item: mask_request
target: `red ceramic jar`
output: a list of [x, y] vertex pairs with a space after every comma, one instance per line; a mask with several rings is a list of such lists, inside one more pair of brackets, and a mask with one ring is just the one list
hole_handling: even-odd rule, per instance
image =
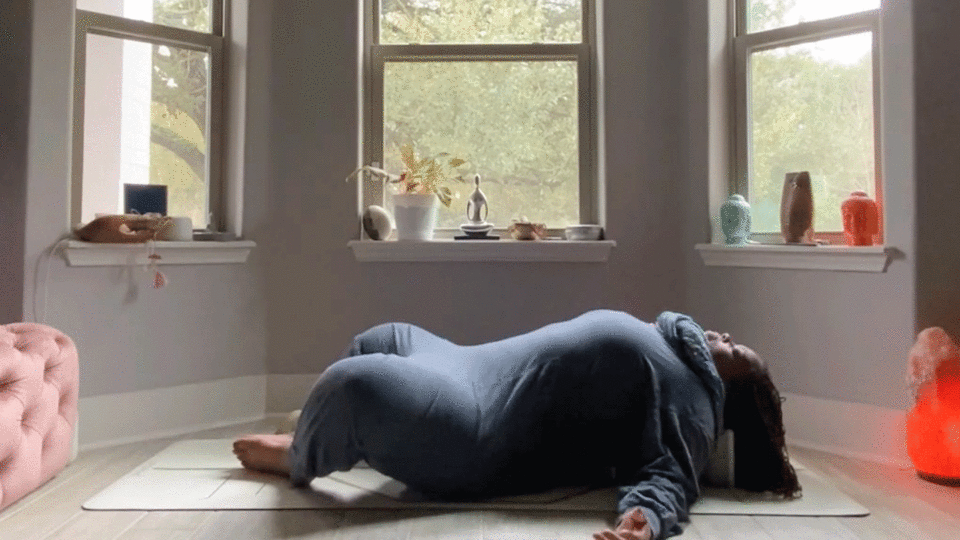
[[879, 208], [876, 202], [863, 191], [855, 191], [840, 205], [843, 218], [844, 234], [847, 246], [868, 246], [873, 245], [874, 236], [879, 234]]

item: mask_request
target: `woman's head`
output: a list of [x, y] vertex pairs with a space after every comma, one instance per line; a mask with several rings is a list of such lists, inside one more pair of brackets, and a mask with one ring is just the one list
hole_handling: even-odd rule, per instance
[[798, 497], [801, 489], [794, 469], [790, 464], [786, 448], [780, 396], [771, 379], [765, 362], [750, 348], [734, 343], [728, 334], [706, 331], [705, 336], [716, 366], [726, 388], [726, 400], [724, 408], [724, 428], [734, 431], [735, 486], [754, 491], [771, 491], [787, 497]]

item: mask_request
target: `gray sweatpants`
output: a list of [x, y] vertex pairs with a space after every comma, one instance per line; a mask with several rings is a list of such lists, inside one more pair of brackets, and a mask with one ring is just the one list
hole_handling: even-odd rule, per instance
[[334, 471], [348, 470], [363, 458], [375, 469], [408, 485], [429, 493], [470, 495], [484, 491], [483, 481], [491, 476], [484, 467], [490, 461], [483, 451], [477, 406], [469, 379], [470, 371], [464, 362], [463, 348], [413, 325], [394, 323], [375, 327], [357, 336], [342, 358], [323, 372], [308, 397], [299, 420], [289, 456], [293, 484], [300, 486]]

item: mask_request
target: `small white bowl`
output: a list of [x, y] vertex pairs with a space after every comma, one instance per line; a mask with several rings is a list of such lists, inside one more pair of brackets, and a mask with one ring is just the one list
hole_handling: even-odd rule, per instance
[[583, 224], [577, 225], [568, 226], [565, 231], [566, 239], [570, 241], [596, 241], [601, 239], [603, 234], [603, 229], [601, 226], [592, 224]]

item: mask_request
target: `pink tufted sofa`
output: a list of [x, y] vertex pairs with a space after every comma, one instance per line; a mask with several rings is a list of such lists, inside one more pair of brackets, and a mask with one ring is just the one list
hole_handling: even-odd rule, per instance
[[0, 324], [0, 511], [60, 473], [71, 458], [78, 406], [78, 357], [74, 343], [68, 336], [48, 326], [31, 323]]

